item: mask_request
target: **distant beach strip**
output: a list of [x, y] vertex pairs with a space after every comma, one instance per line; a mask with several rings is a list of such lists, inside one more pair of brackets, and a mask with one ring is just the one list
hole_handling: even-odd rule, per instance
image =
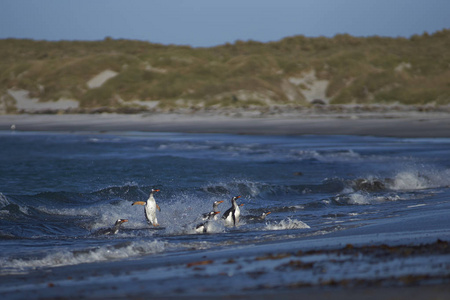
[[172, 114], [78, 114], [56, 115], [0, 115], [0, 130], [37, 131], [94, 131], [98, 132], [127, 131], [161, 132], [204, 133], [216, 133], [262, 135], [359, 135], [414, 138], [450, 138], [450, 119], [447, 113], [421, 113], [419, 114], [403, 114], [387, 117], [383, 114], [367, 117], [355, 115], [318, 115], [314, 116], [301, 114], [285, 116], [281, 115], [270, 117], [235, 117], [222, 115], [204, 114], [194, 115]]

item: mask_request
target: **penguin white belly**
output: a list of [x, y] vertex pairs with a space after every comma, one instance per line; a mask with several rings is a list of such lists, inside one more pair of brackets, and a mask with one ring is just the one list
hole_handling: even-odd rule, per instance
[[235, 226], [237, 226], [239, 222], [240, 216], [240, 211], [239, 207], [236, 207], [235, 212]]
[[206, 224], [200, 224], [196, 226], [195, 231], [197, 233], [202, 233], [206, 232]]
[[147, 220], [148, 222], [155, 226], [158, 226], [158, 223], [156, 215], [156, 202], [154, 202], [148, 201], [145, 207], [145, 211]]
[[232, 210], [226, 217], [224, 220], [225, 220], [225, 225], [228, 226], [234, 226], [233, 214]]

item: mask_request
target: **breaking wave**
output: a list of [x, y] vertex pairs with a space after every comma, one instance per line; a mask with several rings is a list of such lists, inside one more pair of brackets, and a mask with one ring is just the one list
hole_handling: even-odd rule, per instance
[[339, 205], [356, 205], [379, 204], [385, 202], [404, 200], [416, 199], [420, 193], [426, 194], [428, 189], [443, 188], [450, 187], [450, 169], [443, 170], [425, 169], [418, 171], [416, 168], [411, 170], [401, 171], [388, 178], [380, 178], [369, 176], [366, 178], [360, 178], [352, 180], [345, 180], [344, 188], [334, 197], [332, 197], [332, 202]]
[[450, 186], [450, 169], [440, 171], [432, 170], [423, 170], [418, 171], [416, 170], [404, 171], [397, 173], [391, 182], [390, 181], [389, 187], [394, 190], [417, 190]]
[[28, 271], [31, 269], [35, 269], [45, 267], [54, 267], [96, 262], [122, 259], [142, 255], [159, 253], [164, 251], [166, 247], [164, 242], [156, 240], [152, 241], [125, 242], [113, 245], [104, 246], [88, 249], [65, 251], [60, 251], [48, 254], [41, 257], [29, 258], [0, 258], [0, 263], [2, 266], [0, 274], [15, 274]]
[[400, 196], [395, 194], [389, 195], [373, 195], [368, 193], [360, 192], [351, 193], [346, 195], [337, 196], [333, 198], [333, 199], [336, 204], [347, 205], [360, 205], [379, 204], [385, 202], [403, 200]]

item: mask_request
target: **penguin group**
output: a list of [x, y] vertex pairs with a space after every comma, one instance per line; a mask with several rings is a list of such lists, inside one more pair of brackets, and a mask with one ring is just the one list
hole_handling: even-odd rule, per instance
[[[147, 201], [137, 201], [132, 203], [132, 206], [137, 205], [143, 205], [145, 217], [149, 225], [156, 227], [159, 226], [156, 214], [156, 210], [161, 211], [161, 210], [154, 197], [154, 193], [161, 191], [158, 189], [152, 189], [148, 198]], [[238, 205], [237, 200], [242, 196], [234, 196], [231, 200], [231, 207], [223, 213], [222, 218], [225, 226], [230, 227], [237, 227], [241, 218], [240, 208], [243, 204]], [[218, 215], [220, 212], [217, 207], [225, 201], [215, 201], [213, 204], [213, 210], [207, 213], [202, 214], [200, 223], [195, 226], [195, 232], [200, 233], [206, 233], [210, 231], [211, 225], [211, 221], [215, 220], [219, 220]], [[123, 219], [118, 219], [112, 228], [102, 229], [95, 234], [117, 234], [121, 225], [129, 220]], [[244, 219], [248, 221], [262, 221], [271, 212], [266, 212], [259, 216], [244, 216]]]

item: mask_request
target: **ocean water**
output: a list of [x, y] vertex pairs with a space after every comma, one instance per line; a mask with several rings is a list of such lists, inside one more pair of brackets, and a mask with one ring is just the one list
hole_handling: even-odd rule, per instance
[[[446, 240], [450, 232], [450, 139], [413, 139], [347, 136], [258, 136], [236, 135], [122, 132], [118, 133], [70, 133], [0, 132], [0, 267], [0, 294], [11, 296], [21, 287], [21, 292], [46, 289], [40, 285], [53, 287], [58, 279], [52, 278], [52, 284], [39, 279], [42, 274], [56, 274], [65, 280], [57, 283], [62, 287], [78, 286], [72, 278], [76, 272], [88, 272], [77, 279], [80, 286], [86, 276], [92, 283], [100, 278], [105, 285], [131, 281], [131, 277], [144, 276], [146, 281], [159, 285], [149, 293], [177, 293], [198, 291], [205, 281], [184, 281], [184, 270], [173, 267], [174, 261], [203, 261], [206, 252], [234, 262], [260, 246], [270, 252], [289, 249], [292, 242], [321, 241], [328, 237], [346, 237], [347, 244], [356, 230], [354, 243], [361, 242], [365, 234], [372, 237], [394, 232], [402, 237], [406, 231], [411, 238], [429, 236]], [[223, 200], [219, 207], [220, 215], [231, 206], [230, 199], [238, 194], [242, 217], [271, 212], [264, 220], [241, 220], [238, 227], [228, 228], [219, 220], [211, 222], [210, 233], [198, 234], [194, 229], [202, 213], [211, 211], [213, 201]], [[142, 206], [132, 206], [133, 201], [145, 201], [153, 187], [161, 190], [154, 196], [162, 211], [158, 212], [159, 227], [148, 226]], [[450, 272], [449, 252], [432, 260], [436, 267], [425, 271], [448, 279]], [[253, 271], [271, 267], [266, 264], [237, 277], [240, 285], [255, 280], [255, 285], [274, 281], [263, 276], [251, 276]], [[128, 219], [117, 235], [95, 235], [98, 229], [110, 227], [120, 218]], [[230, 281], [238, 271], [205, 268], [200, 276], [226, 273]], [[114, 278], [108, 276], [117, 271], [118, 266], [129, 270]], [[324, 279], [312, 271], [308, 283]], [[417, 271], [399, 269], [394, 261], [391, 269], [410, 274]], [[160, 284], [169, 279], [181, 279], [183, 283]], [[252, 263], [243, 260], [240, 267], [251, 269]], [[374, 271], [360, 274], [365, 279], [378, 273]], [[92, 275], [97, 267], [104, 275]], [[319, 244], [318, 248], [327, 248], [329, 244]], [[328, 262], [335, 263], [336, 258], [329, 258]], [[295, 250], [303, 250], [300, 243]], [[270, 271], [279, 271], [279, 266]]]

